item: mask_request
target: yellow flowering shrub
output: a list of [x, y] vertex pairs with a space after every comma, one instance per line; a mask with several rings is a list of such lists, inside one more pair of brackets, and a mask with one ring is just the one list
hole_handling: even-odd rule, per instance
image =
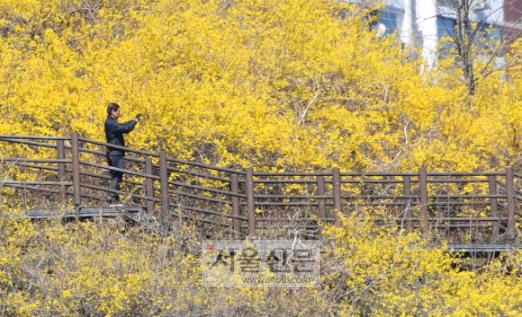
[[422, 72], [421, 60], [412, 60], [394, 37], [379, 39], [370, 31], [363, 17], [368, 9], [333, 1], [192, 1], [143, 0], [98, 2], [87, 5], [80, 0], [62, 1], [5, 0], [0, 11], [0, 66], [1, 134], [50, 135], [63, 136], [75, 131], [88, 138], [104, 140], [103, 127], [108, 102], [118, 102], [122, 107], [123, 121], [143, 112], [145, 118], [128, 138], [128, 146], [152, 151], [167, 150], [171, 156], [223, 166], [254, 167], [259, 170], [320, 170], [335, 167], [350, 171], [417, 170], [421, 164], [432, 170], [491, 170], [514, 164], [519, 147], [520, 120], [519, 75], [515, 72], [508, 77], [497, 72], [480, 81], [475, 96], [469, 96], [457, 68], [443, 61], [430, 73]]
[[[171, 157], [231, 168], [253, 167], [257, 171], [322, 171], [337, 167], [344, 171], [417, 171], [421, 165], [431, 170], [477, 171], [500, 170], [518, 163], [522, 122], [522, 79], [519, 67], [480, 78], [475, 94], [471, 97], [451, 56], [429, 72], [393, 37], [377, 38], [364, 18], [371, 9], [343, 2], [320, 0], [205, 0], [119, 0], [97, 1], [71, 0], [3, 0], [0, 6], [0, 134], [67, 136], [73, 133], [104, 142], [103, 127], [108, 102], [120, 103], [124, 122], [141, 112], [144, 118], [127, 138], [129, 147], [156, 152], [164, 148]], [[399, 315], [404, 316], [515, 316], [521, 311], [520, 254], [515, 252], [473, 271], [440, 249], [432, 248], [418, 234], [347, 218], [341, 227], [325, 228], [321, 286], [316, 289], [207, 289], [202, 286], [197, 240], [160, 236], [139, 227], [131, 228], [118, 221], [66, 223], [0, 220], [0, 313], [10, 316], [206, 316], [256, 315], [307, 316]], [[54, 152], [0, 142], [0, 157], [54, 157]], [[0, 178], [40, 180], [48, 175], [10, 167], [1, 171]], [[4, 215], [21, 208], [24, 197], [14, 197], [3, 187], [0, 205]], [[296, 184], [283, 189], [290, 193], [306, 194], [307, 187]], [[469, 185], [463, 191], [482, 195], [488, 188]], [[359, 186], [342, 184], [357, 194]], [[218, 184], [201, 180], [202, 186]], [[373, 214], [387, 214], [382, 209]]]
[[199, 316], [203, 315], [226, 316], [325, 316], [329, 315], [346, 316], [362, 315], [381, 316], [399, 315], [404, 316], [428, 315], [433, 316], [517, 316], [521, 309], [520, 270], [520, 252], [509, 253], [502, 258], [483, 263], [468, 264], [444, 252], [444, 248], [433, 248], [415, 233], [408, 233], [393, 226], [376, 226], [370, 221], [361, 222], [353, 218], [342, 218], [343, 227], [326, 227], [321, 241], [321, 278], [318, 287], [297, 288], [241, 287], [229, 288], [203, 287], [200, 240], [192, 238], [192, 228], [180, 227], [178, 237], [158, 235], [139, 226], [130, 226], [119, 219], [65, 224], [53, 221], [38, 223], [1, 220], [0, 227], [0, 309], [6, 316]]

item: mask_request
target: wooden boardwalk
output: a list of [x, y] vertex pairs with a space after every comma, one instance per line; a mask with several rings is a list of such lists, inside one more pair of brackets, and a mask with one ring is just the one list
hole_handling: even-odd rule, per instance
[[[91, 207], [81, 208], [77, 211], [69, 211], [62, 212], [55, 210], [28, 210], [12, 218], [21, 219], [29, 219], [33, 221], [59, 219], [67, 221], [82, 219], [108, 218], [121, 217], [136, 222], [140, 222], [140, 215], [143, 211], [141, 207], [117, 206], [119, 207]], [[470, 243], [454, 243], [446, 245], [446, 252], [455, 253], [464, 253], [470, 255], [474, 255], [495, 254], [503, 252], [507, 252], [515, 249], [522, 250], [522, 244], [514, 242], [512, 243], [494, 243], [490, 244]], [[437, 245], [434, 247], [442, 248], [442, 245]]]
[[[339, 211], [345, 214], [355, 214], [360, 218], [369, 217], [377, 223], [395, 223], [409, 230], [421, 230], [427, 235], [435, 232], [457, 249], [481, 251], [494, 250], [506, 250], [514, 245], [518, 227], [522, 222], [522, 175], [509, 168], [496, 172], [430, 172], [421, 167], [417, 172], [385, 173], [343, 172], [337, 168], [327, 171], [310, 173], [298, 172], [279, 173], [257, 172], [251, 168], [235, 169], [212, 166], [169, 158], [164, 150], [156, 153], [120, 147], [128, 152], [125, 170], [108, 167], [105, 162], [106, 143], [84, 138], [75, 133], [66, 137], [48, 137], [0, 135], [1, 156], [0, 163], [2, 196], [22, 206], [30, 219], [65, 218], [113, 217], [122, 211], [108, 206], [106, 200], [108, 196], [109, 170], [121, 171], [125, 173], [122, 189], [119, 193], [127, 206], [125, 214], [142, 215], [158, 220], [167, 231], [172, 222], [186, 221], [193, 222], [208, 233], [217, 230], [230, 230], [239, 238], [260, 234], [270, 235], [301, 230], [315, 230], [325, 223], [340, 225]], [[72, 210], [63, 214], [47, 210]], [[465, 241], [475, 241], [475, 245], [466, 245]]]
[[63, 211], [53, 210], [28, 210], [22, 213], [20, 216], [31, 220], [41, 220], [60, 219], [64, 220], [87, 219], [99, 217], [106, 218], [122, 216], [137, 216], [143, 210], [139, 207], [127, 207], [123, 206], [119, 208], [115, 207], [82, 207], [77, 210], [67, 210]]
[[522, 244], [518, 243], [514, 243], [508, 244], [510, 243], [496, 244], [475, 244], [471, 243], [465, 244], [460, 244], [454, 243], [456, 244], [450, 244], [446, 247], [448, 252], [454, 252], [477, 253], [495, 253], [506, 252], [515, 249], [522, 250]]

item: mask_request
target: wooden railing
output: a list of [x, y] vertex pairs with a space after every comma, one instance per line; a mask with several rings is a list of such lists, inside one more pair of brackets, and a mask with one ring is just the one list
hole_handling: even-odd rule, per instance
[[258, 172], [250, 168], [241, 169], [223, 168], [169, 158], [164, 150], [157, 153], [113, 146], [127, 151], [125, 170], [106, 166], [105, 151], [108, 144], [80, 137], [76, 132], [69, 137], [47, 137], [0, 135], [0, 170], [2, 195], [25, 209], [52, 209], [72, 207], [76, 210], [90, 206], [107, 205], [110, 177], [106, 171], [113, 170], [125, 172], [121, 194], [127, 206], [138, 206], [143, 209], [143, 218], [158, 219], [165, 229], [180, 220], [197, 222], [205, 231], [225, 228], [236, 235], [270, 234], [274, 231], [314, 230], [320, 227], [319, 223], [331, 222], [340, 225], [339, 212], [355, 213], [361, 218], [370, 217], [375, 222], [400, 225], [410, 230], [421, 229], [425, 234], [439, 235], [457, 242], [474, 240], [480, 243], [511, 239], [515, 236], [517, 224], [522, 221], [520, 207], [522, 192], [517, 189], [522, 176], [509, 167], [503, 171], [483, 173], [429, 172], [424, 168], [414, 173], [348, 173], [336, 168], [326, 172], [312, 173], [276, 173]]

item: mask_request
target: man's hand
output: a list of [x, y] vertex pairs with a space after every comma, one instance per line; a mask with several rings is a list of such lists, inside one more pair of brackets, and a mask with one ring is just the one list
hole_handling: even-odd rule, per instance
[[141, 118], [141, 114], [138, 114], [135, 119], [138, 123], [139, 122]]

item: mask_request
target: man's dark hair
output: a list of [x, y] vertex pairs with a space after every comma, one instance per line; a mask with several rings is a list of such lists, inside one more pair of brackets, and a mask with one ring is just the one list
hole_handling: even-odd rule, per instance
[[118, 104], [114, 103], [109, 103], [107, 109], [108, 115], [110, 116], [112, 115], [112, 111], [117, 111], [120, 107]]

